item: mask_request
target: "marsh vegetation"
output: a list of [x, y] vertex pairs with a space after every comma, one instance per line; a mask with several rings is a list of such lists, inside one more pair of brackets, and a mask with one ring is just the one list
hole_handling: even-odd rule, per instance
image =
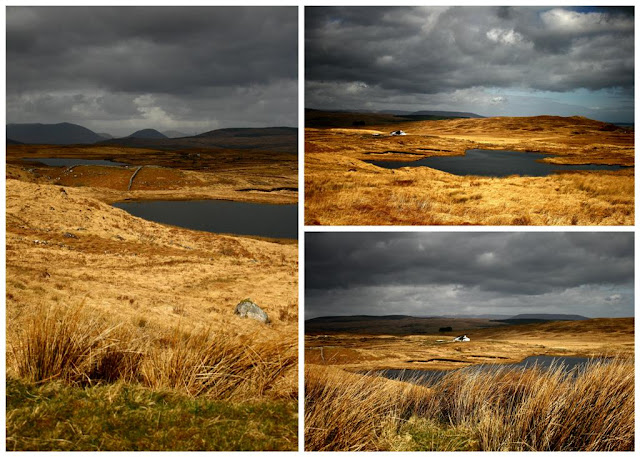
[[[472, 341], [467, 343], [444, 342], [440, 334], [413, 335], [399, 333], [406, 321], [398, 320], [388, 324], [393, 331], [386, 333], [373, 322], [374, 334], [324, 328], [323, 333], [306, 334], [305, 379], [305, 445], [307, 450], [522, 451], [634, 450], [634, 372], [633, 319], [592, 319], [584, 321], [499, 326], [471, 329]], [[579, 356], [581, 364], [574, 366], [560, 363], [513, 368], [531, 355], [544, 355], [550, 359]], [[455, 322], [457, 324], [484, 326], [480, 319]], [[426, 371], [438, 374], [427, 382], [421, 378]], [[388, 379], [380, 374], [395, 369], [395, 375]]]
[[[311, 225], [633, 225], [634, 201], [634, 168], [624, 168], [614, 172], [612, 165], [632, 167], [634, 163], [634, 131], [579, 117], [555, 117], [463, 119], [390, 123], [383, 117], [375, 118], [364, 127], [314, 127], [314, 113], [308, 113], [305, 135], [305, 220]], [[423, 158], [455, 159], [469, 149], [477, 149], [543, 152], [555, 156], [544, 160], [549, 165], [606, 165], [604, 170], [563, 172], [541, 177], [521, 176], [494, 177], [480, 176], [459, 176], [424, 166], [409, 167], [410, 163]], [[407, 165], [403, 168], [387, 169], [366, 163], [373, 160], [395, 162], [394, 166]], [[337, 126], [348, 113], [328, 113], [328, 118]], [[389, 136], [387, 132], [399, 128], [409, 133], [406, 137]]]
[[363, 375], [349, 374], [334, 368], [307, 368], [305, 376], [305, 437], [307, 450], [474, 451], [629, 451], [634, 449], [634, 387], [633, 362], [628, 359], [608, 363], [596, 362], [588, 365], [576, 376], [570, 376], [560, 368], [549, 370], [534, 369], [450, 374], [431, 388]]

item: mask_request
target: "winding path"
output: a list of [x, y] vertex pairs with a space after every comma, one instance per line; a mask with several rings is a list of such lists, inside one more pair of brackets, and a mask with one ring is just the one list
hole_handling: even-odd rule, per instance
[[134, 172], [131, 177], [129, 182], [127, 191], [130, 191], [133, 183], [134, 179], [138, 173], [143, 167], [144, 166], [139, 166]]

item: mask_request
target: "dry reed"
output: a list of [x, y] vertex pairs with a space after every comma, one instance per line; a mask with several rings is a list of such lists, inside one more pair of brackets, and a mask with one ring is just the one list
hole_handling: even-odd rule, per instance
[[8, 367], [11, 374], [31, 382], [40, 383], [56, 379], [70, 383], [83, 385], [118, 381], [137, 382], [148, 387], [160, 389], [173, 389], [192, 395], [205, 395], [218, 399], [247, 399], [260, 397], [295, 398], [297, 394], [295, 384], [284, 382], [282, 378], [294, 377], [297, 366], [297, 343], [295, 337], [280, 339], [261, 339], [200, 330], [188, 331], [177, 328], [168, 335], [154, 333], [148, 329], [136, 328], [132, 325], [114, 324], [82, 307], [66, 307], [57, 305], [43, 308], [30, 317], [19, 330], [10, 333]]
[[415, 386], [374, 377], [340, 373], [337, 369], [312, 368], [307, 370], [306, 383], [305, 440], [307, 450], [388, 450], [409, 417], [425, 419], [428, 424], [438, 423], [441, 432], [434, 435], [446, 435], [446, 430], [464, 430], [476, 450], [499, 451], [628, 451], [634, 448], [634, 379], [633, 362], [625, 359], [594, 361], [578, 372], [568, 373], [559, 366], [548, 369], [533, 368], [524, 370], [458, 371], [445, 376], [439, 383], [430, 388]]

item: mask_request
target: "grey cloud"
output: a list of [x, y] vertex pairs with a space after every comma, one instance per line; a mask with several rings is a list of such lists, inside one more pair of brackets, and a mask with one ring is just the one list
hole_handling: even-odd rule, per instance
[[[530, 312], [542, 309], [576, 309], [582, 306], [594, 315], [633, 314], [633, 280], [634, 262], [633, 235], [628, 233], [449, 233], [408, 234], [404, 233], [310, 233], [306, 235], [305, 275], [306, 305], [312, 315], [327, 314], [332, 310], [341, 314], [384, 314], [435, 311], [446, 305], [451, 314], [471, 305], [478, 312], [495, 312], [508, 309]], [[619, 296], [620, 300], [611, 300], [611, 296]]]
[[306, 8], [306, 70], [308, 106], [331, 108], [330, 104], [341, 105], [320, 92], [323, 84], [336, 86], [357, 82], [366, 83], [372, 90], [353, 101], [359, 102], [399, 94], [435, 94], [475, 88], [509, 88], [562, 92], [584, 88], [590, 90], [621, 88], [631, 97], [634, 84], [634, 24], [632, 11], [602, 8], [583, 11], [559, 8], [431, 7], [395, 7], [381, 8], [359, 7]]
[[[221, 118], [225, 112], [221, 104], [233, 107], [232, 96], [238, 100], [235, 104], [243, 107], [267, 105], [270, 116], [245, 109], [237, 114], [233, 122], [243, 119], [242, 126], [271, 125], [277, 120], [283, 125], [296, 125], [297, 119], [297, 91], [297, 7], [7, 7], [7, 73], [8, 121], [13, 122], [75, 121], [74, 113], [85, 113], [85, 124], [124, 115], [123, 121], [144, 120], [146, 111], [137, 105], [137, 97], [151, 95], [154, 100], [172, 100], [159, 108], [165, 112], [165, 122], [174, 126], [186, 118], [196, 119]], [[73, 97], [86, 97], [85, 104]]]

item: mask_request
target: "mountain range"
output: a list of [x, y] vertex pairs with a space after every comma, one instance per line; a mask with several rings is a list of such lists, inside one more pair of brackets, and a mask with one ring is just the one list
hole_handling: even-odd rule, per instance
[[250, 149], [293, 154], [297, 154], [297, 128], [287, 127], [245, 128], [229, 128], [214, 130], [192, 136], [187, 136], [181, 132], [171, 131], [164, 134], [154, 129], [145, 129], [139, 130], [126, 137], [114, 138], [107, 133], [96, 133], [84, 127], [69, 123], [58, 124], [7, 124], [7, 144], [53, 144], [57, 145], [84, 144], [117, 145], [127, 147], [142, 147], [163, 149], [198, 148]]
[[362, 321], [369, 320], [373, 321], [380, 320], [396, 320], [417, 318], [422, 319], [441, 319], [445, 318], [476, 319], [488, 319], [501, 322], [529, 320], [542, 321], [571, 321], [588, 320], [589, 318], [581, 315], [563, 314], [552, 314], [532, 313], [530, 314], [519, 314], [514, 316], [489, 314], [473, 315], [446, 315], [428, 316], [390, 315], [358, 315], [336, 316], [323, 316], [307, 320], [307, 321], [324, 322], [341, 322]]

